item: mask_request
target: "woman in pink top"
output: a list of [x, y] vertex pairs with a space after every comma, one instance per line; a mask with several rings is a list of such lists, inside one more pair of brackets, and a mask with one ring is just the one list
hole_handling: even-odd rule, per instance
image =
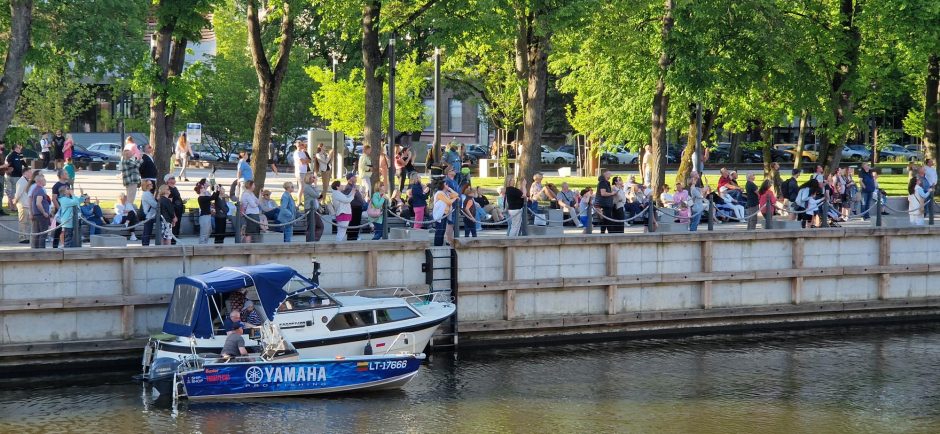
[[66, 134], [66, 138], [63, 147], [63, 154], [66, 161], [72, 159], [73, 154], [74, 142], [71, 134]]
[[691, 204], [691, 199], [688, 192], [684, 187], [683, 183], [677, 181], [676, 186], [676, 191], [673, 196], [673, 203], [677, 211], [677, 215], [680, 223], [689, 223]]

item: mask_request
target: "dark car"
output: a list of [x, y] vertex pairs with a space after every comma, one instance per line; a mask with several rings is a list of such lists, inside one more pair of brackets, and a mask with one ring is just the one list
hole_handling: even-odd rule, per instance
[[466, 149], [465, 154], [472, 156], [477, 160], [487, 158], [489, 158], [489, 152], [483, 148], [479, 146], [475, 145], [469, 145]]
[[91, 151], [81, 146], [82, 145], [74, 144], [73, 147], [73, 152], [72, 157], [74, 161], [88, 162], [97, 161], [109, 161], [109, 156], [99, 152]]

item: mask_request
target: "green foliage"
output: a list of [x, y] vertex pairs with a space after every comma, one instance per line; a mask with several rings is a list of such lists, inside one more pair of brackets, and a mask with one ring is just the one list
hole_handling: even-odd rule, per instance
[[28, 127], [22, 126], [10, 126], [6, 131], [4, 135], [4, 142], [10, 145], [22, 144], [25, 145], [35, 136], [35, 132]]
[[26, 79], [26, 84], [18, 101], [18, 108], [17, 117], [21, 123], [33, 125], [41, 131], [53, 131], [57, 129], [67, 130], [70, 123], [94, 103], [94, 93], [92, 88], [84, 84], [70, 71], [52, 71], [42, 68], [32, 71]]
[[[330, 131], [339, 131], [351, 136], [361, 136], [365, 121], [365, 93], [362, 69], [353, 69], [348, 77], [333, 81], [333, 75], [330, 70], [322, 67], [313, 66], [306, 68], [307, 75], [320, 86], [312, 95], [313, 101], [311, 113], [323, 119]], [[428, 85], [426, 78], [430, 75], [432, 66], [426, 61], [419, 61], [415, 53], [398, 61], [396, 80], [396, 128], [400, 131], [422, 131], [429, 120], [426, 116], [422, 97]], [[386, 106], [383, 110], [382, 128], [388, 129], [388, 112]], [[383, 85], [383, 100], [388, 101], [388, 85], [386, 81]]]

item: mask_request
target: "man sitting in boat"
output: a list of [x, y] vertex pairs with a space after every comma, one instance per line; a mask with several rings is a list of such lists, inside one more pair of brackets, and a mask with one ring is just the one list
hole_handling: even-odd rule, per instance
[[260, 326], [265, 322], [254, 306], [254, 302], [252, 300], [248, 300], [245, 302], [245, 306], [240, 316], [244, 317], [247, 322], [246, 326], [250, 328]]
[[224, 360], [228, 361], [234, 358], [248, 355], [244, 338], [242, 336], [244, 325], [239, 321], [234, 321], [231, 326], [231, 331], [227, 337], [221, 352], [221, 355]]

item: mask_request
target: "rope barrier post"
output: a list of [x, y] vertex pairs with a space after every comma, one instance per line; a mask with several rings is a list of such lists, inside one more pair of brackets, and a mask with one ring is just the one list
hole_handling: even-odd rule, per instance
[[240, 205], [240, 201], [235, 203], [236, 210], [233, 221], [234, 233], [234, 240], [236, 244], [242, 243], [242, 232], [241, 230], [244, 223], [241, 214]]
[[305, 238], [306, 242], [311, 242], [315, 241], [316, 219], [320, 217], [314, 212], [313, 208], [307, 210], [307, 221]]
[[714, 231], [714, 226], [715, 204], [712, 196], [709, 196], [707, 226], [707, 231]]
[[383, 201], [382, 218], [382, 240], [388, 240], [389, 211], [388, 204], [388, 200]]
[[820, 227], [829, 227], [828, 219], [829, 201], [824, 199], [821, 204], [820, 223]]
[[872, 195], [875, 201], [875, 212], [876, 216], [875, 221], [876, 227], [882, 227], [882, 208], [880, 198], [877, 192], [873, 192]]
[[774, 210], [773, 205], [768, 199], [766, 206], [765, 215], [765, 229], [769, 230], [773, 228], [773, 214]]
[[648, 206], [647, 225], [647, 230], [651, 233], [655, 232], [656, 227], [655, 214], [656, 216], [655, 202], [651, 199]]
[[589, 203], [587, 209], [587, 214], [588, 218], [586, 223], [584, 226], [584, 234], [589, 234], [593, 233], [593, 226], [594, 208], [593, 203]]
[[933, 195], [929, 196], [925, 202], [926, 205], [927, 203], [927, 211], [929, 223], [929, 225], [934, 225], [934, 206]]
[[79, 217], [79, 213], [81, 212], [80, 208], [77, 206], [73, 208], [73, 212], [71, 217], [72, 223], [72, 233], [71, 244], [67, 247], [81, 247], [82, 243], [82, 235]]
[[453, 216], [454, 220], [453, 229], [453, 238], [455, 239], [459, 238], [459, 235], [462, 221], [465, 225], [467, 223], [462, 220], [464, 220], [462, 204], [459, 199], [454, 203], [461, 206], [459, 207], [455, 207], [452, 211]]
[[527, 230], [528, 222], [528, 203], [524, 203], [522, 211], [522, 216], [520, 229], [518, 233], [519, 236], [528, 236]]

